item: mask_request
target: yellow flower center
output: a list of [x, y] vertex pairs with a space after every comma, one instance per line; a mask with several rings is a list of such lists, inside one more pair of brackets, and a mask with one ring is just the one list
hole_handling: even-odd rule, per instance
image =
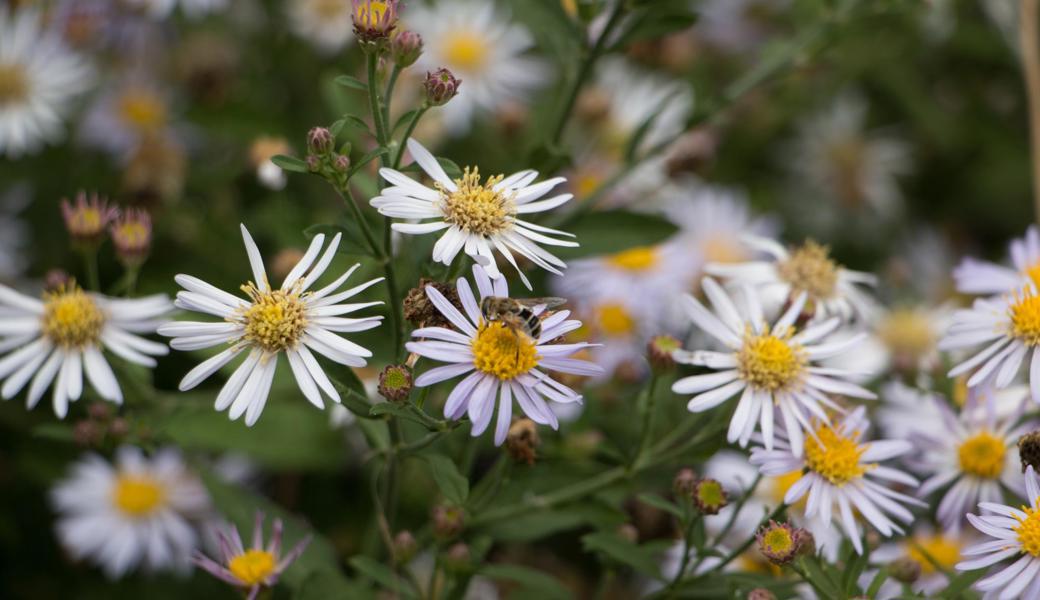
[[16, 103], [25, 101], [29, 93], [29, 81], [27, 75], [23, 66], [18, 64], [0, 64], [0, 108]]
[[959, 376], [954, 379], [951, 395], [951, 398], [954, 404], [959, 408], [963, 408], [967, 402], [969, 394], [969, 389], [967, 385], [967, 376]]
[[645, 247], [637, 247], [614, 254], [606, 259], [607, 263], [612, 266], [623, 270], [636, 272], [649, 270], [657, 264], [659, 259], [659, 254], [657, 248], [644, 246]]
[[462, 178], [455, 180], [458, 188], [455, 192], [447, 192], [440, 184], [436, 185], [441, 194], [441, 205], [445, 222], [457, 226], [467, 232], [485, 236], [492, 235], [511, 227], [516, 208], [513, 200], [492, 188], [504, 178], [500, 175], [489, 178], [485, 183], [480, 183], [479, 168], [467, 168]]
[[1027, 288], [1021, 292], [1017, 292], [1014, 296], [1014, 301], [1009, 308], [1012, 327], [1012, 334], [1029, 346], [1035, 346], [1040, 344], [1040, 298], [1031, 289]]
[[770, 488], [770, 495], [775, 503], [782, 503], [788, 491], [803, 475], [802, 470], [796, 470], [785, 474], [770, 478], [771, 485]]
[[907, 548], [907, 556], [920, 565], [922, 573], [926, 575], [935, 573], [936, 569], [933, 561], [945, 570], [952, 570], [960, 558], [960, 544], [941, 535], [933, 535], [921, 538], [915, 538], [912, 544]]
[[119, 475], [113, 493], [113, 501], [116, 507], [125, 514], [132, 517], [142, 517], [147, 516], [162, 506], [166, 497], [166, 491], [159, 482], [146, 475]]
[[899, 309], [891, 312], [878, 328], [878, 336], [894, 355], [897, 360], [915, 362], [925, 357], [934, 350], [937, 336], [931, 321], [923, 311], [912, 309]]
[[1006, 445], [1002, 439], [993, 435], [987, 431], [982, 431], [963, 442], [958, 448], [958, 458], [961, 471], [965, 473], [988, 479], [994, 479], [1000, 476], [1004, 469], [1005, 463]]
[[805, 440], [805, 458], [808, 468], [825, 478], [831, 483], [839, 487], [852, 480], [861, 477], [872, 464], [860, 464], [860, 458], [867, 446], [859, 446], [851, 436], [847, 437], [830, 426], [822, 425], [815, 430], [816, 436], [807, 436]]
[[863, 140], [858, 137], [849, 137], [844, 139], [834, 141], [829, 148], [829, 157], [831, 165], [832, 184], [839, 199], [849, 208], [860, 208], [865, 200], [863, 181], [863, 170], [866, 147]]
[[605, 179], [598, 173], [591, 170], [587, 172], [580, 172], [572, 181], [575, 196], [580, 199], [585, 199], [593, 195], [602, 185]]
[[143, 89], [127, 90], [119, 100], [118, 105], [119, 115], [126, 124], [142, 133], [151, 133], [157, 131], [165, 124], [167, 117], [167, 110], [164, 102], [159, 96], [150, 90]]
[[1034, 508], [1023, 506], [1021, 508], [1026, 514], [1025, 518], [1015, 517], [1020, 523], [1012, 529], [1017, 533], [1023, 550], [1036, 557], [1040, 557], [1040, 512], [1035, 507], [1037, 503], [1040, 503], [1040, 497], [1034, 500]]
[[354, 23], [361, 28], [372, 29], [382, 28], [382, 23], [383, 17], [387, 9], [387, 2], [380, 0], [367, 0], [356, 5], [354, 15]]
[[771, 527], [762, 537], [762, 546], [770, 552], [777, 555], [785, 555], [791, 552], [795, 543], [790, 531], [786, 527]]
[[275, 571], [277, 564], [273, 554], [264, 550], [250, 549], [241, 554], [236, 556], [229, 561], [228, 569], [234, 577], [247, 586], [252, 586], [264, 583]]
[[737, 367], [740, 377], [756, 388], [772, 391], [786, 389], [801, 380], [807, 360], [802, 347], [789, 341], [793, 331], [789, 329], [784, 335], [779, 337], [770, 333], [768, 327], [761, 335], [746, 334], [742, 347], [737, 355]]
[[138, 247], [146, 245], [150, 240], [150, 230], [142, 223], [138, 221], [129, 221], [118, 224], [115, 228], [112, 233], [113, 238], [117, 240], [120, 246], [127, 247]]
[[106, 317], [92, 298], [77, 287], [63, 289], [53, 292], [49, 292], [44, 295], [44, 311], [42, 319], [42, 333], [56, 345], [67, 348], [81, 348], [89, 344], [97, 344]]
[[474, 357], [474, 365], [478, 370], [493, 375], [501, 380], [510, 380], [533, 369], [539, 363], [534, 342], [524, 333], [508, 327], [499, 321], [482, 323], [471, 346]]
[[489, 52], [489, 47], [487, 39], [478, 33], [460, 31], [449, 35], [445, 41], [443, 50], [445, 62], [454, 69], [471, 72], [480, 71], [486, 66]]
[[616, 303], [607, 303], [600, 306], [596, 309], [596, 322], [600, 331], [611, 337], [619, 337], [628, 335], [634, 332], [636, 325], [634, 319], [627, 309], [621, 305]]
[[260, 292], [252, 283], [241, 287], [251, 297], [253, 304], [242, 312], [241, 318], [245, 326], [244, 339], [269, 353], [274, 353], [296, 347], [306, 328], [307, 322], [304, 303], [297, 293], [280, 291]]
[[835, 296], [839, 269], [837, 264], [829, 258], [829, 248], [810, 240], [801, 247], [793, 250], [787, 259], [778, 263], [777, 267], [780, 278], [791, 286], [795, 293], [807, 292], [812, 299], [827, 299]]
[[740, 245], [730, 238], [721, 236], [709, 236], [701, 245], [701, 250], [706, 262], [711, 263], [731, 264], [744, 261], [747, 257], [747, 253]]
[[1026, 268], [1024, 273], [1032, 282], [1036, 286], [1040, 289], [1040, 262], [1039, 262]]

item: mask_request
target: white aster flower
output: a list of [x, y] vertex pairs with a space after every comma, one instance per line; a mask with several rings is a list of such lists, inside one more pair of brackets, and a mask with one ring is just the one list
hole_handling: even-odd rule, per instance
[[43, 144], [56, 142], [63, 134], [62, 122], [75, 98], [87, 89], [92, 82], [93, 72], [84, 60], [67, 49], [57, 32], [44, 30], [39, 12], [34, 9], [11, 10], [0, 6], [0, 155], [17, 158], [24, 154], [36, 152]]
[[41, 299], [28, 297], [0, 284], [0, 352], [8, 352], [0, 361], [0, 378], [5, 378], [0, 394], [6, 399], [14, 398], [31, 379], [27, 399], [28, 408], [34, 408], [53, 381], [52, 399], [54, 412], [61, 419], [67, 415], [69, 402], [78, 400], [82, 394], [84, 374], [97, 393], [106, 400], [121, 404], [123, 398], [119, 383], [101, 350], [106, 349], [127, 361], [153, 368], [157, 362], [151, 357], [169, 353], [165, 345], [145, 339], [138, 334], [154, 333], [160, 320], [173, 308], [166, 294], [136, 299], [117, 299], [86, 292], [75, 286], [44, 293]]
[[924, 387], [930, 387], [931, 377], [941, 365], [938, 343], [952, 319], [953, 309], [950, 305], [931, 306], [910, 304], [880, 310], [867, 330], [868, 336], [855, 356], [847, 355], [827, 361], [828, 366], [853, 369], [871, 375], [893, 371], [916, 377], [915, 381]]
[[209, 510], [209, 498], [200, 480], [187, 469], [176, 450], [164, 448], [148, 459], [139, 448], [124, 446], [117, 451], [114, 466], [95, 454], [88, 455], [74, 466], [69, 477], [57, 484], [51, 492], [51, 501], [59, 515], [56, 527], [61, 544], [77, 559], [87, 559], [100, 566], [109, 578], [119, 578], [140, 566], [146, 571], [170, 570], [184, 572], [188, 570], [192, 553], [199, 545], [199, 536], [191, 521], [204, 518]]
[[322, 53], [333, 54], [339, 51], [349, 42], [354, 39], [351, 0], [290, 0], [287, 9], [290, 27], [297, 36], [309, 43]]
[[1040, 342], [1040, 297], [1033, 283], [1028, 283], [1018, 291], [997, 297], [976, 299], [971, 308], [954, 312], [953, 322], [939, 346], [942, 351], [975, 347], [985, 344], [985, 348], [949, 371], [951, 377], [972, 373], [967, 382], [969, 389], [991, 383], [999, 390], [1011, 385], [1022, 364], [1028, 360], [1031, 395], [1040, 404], [1040, 353], [1034, 350]]
[[458, 95], [439, 110], [450, 133], [460, 135], [467, 131], [477, 115], [494, 111], [510, 101], [524, 101], [548, 80], [548, 68], [542, 61], [524, 54], [534, 46], [534, 40], [525, 28], [512, 22], [508, 15], [493, 2], [484, 0], [444, 0], [431, 5], [414, 3], [402, 15], [405, 27], [422, 35], [424, 50], [416, 65], [419, 70], [432, 71], [445, 67], [463, 82]]
[[392, 169], [382, 168], [379, 175], [392, 184], [369, 202], [384, 216], [407, 220], [434, 219], [424, 223], [394, 223], [393, 230], [409, 234], [424, 234], [445, 230], [433, 248], [433, 260], [449, 266], [461, 250], [485, 267], [492, 279], [501, 278], [492, 250], [497, 250], [517, 271], [527, 288], [532, 286], [520, 270], [512, 253], [517, 253], [544, 269], [558, 275], [567, 264], [542, 248], [538, 244], [572, 247], [578, 246], [577, 242], [557, 239], [549, 235], [575, 237], [571, 234], [520, 220], [519, 215], [543, 212], [557, 207], [572, 199], [572, 194], [560, 194], [544, 200], [538, 200], [565, 179], [558, 177], [535, 183], [538, 173], [532, 170], [521, 171], [507, 177], [495, 176], [481, 182], [478, 168], [467, 168], [461, 179], [451, 180], [432, 154], [413, 139], [408, 139], [408, 148], [417, 163], [435, 182], [432, 189]]
[[751, 463], [759, 466], [763, 475], [774, 476], [804, 469], [804, 474], [788, 491], [783, 501], [791, 505], [808, 495], [805, 511], [806, 518], [832, 523], [832, 518], [837, 520], [858, 554], [862, 554], [862, 532], [852, 511], [856, 511], [886, 537], [904, 531], [891, 518], [910, 524], [914, 517], [902, 504], [926, 505], [914, 498], [893, 490], [889, 486], [893, 483], [914, 487], [918, 485], [917, 480], [903, 472], [878, 463], [913, 451], [912, 443], [904, 440], [862, 441], [869, 424], [865, 416], [865, 408], [860, 406], [833, 425], [816, 423], [811, 435], [805, 438], [805, 456], [795, 454], [782, 431], [774, 450], [758, 447], [752, 450]]
[[141, 76], [134, 75], [126, 78], [97, 97], [86, 112], [79, 129], [78, 137], [85, 145], [103, 150], [120, 159], [128, 159], [134, 150], [149, 141], [157, 139], [177, 139], [176, 128], [173, 123], [169, 95], [156, 84]]
[[227, 7], [229, 0], [123, 0], [128, 6], [144, 12], [149, 16], [155, 19], [163, 19], [169, 17], [178, 5], [187, 17], [194, 18], [200, 18], [208, 14], [223, 10]]
[[[935, 597], [949, 585], [950, 579], [947, 574], [953, 569], [961, 557], [961, 553], [969, 543], [970, 539], [961, 534], [936, 531], [929, 526], [918, 526], [907, 539], [885, 543], [870, 552], [870, 562], [877, 565], [887, 565], [899, 559], [908, 559], [920, 566], [920, 576], [912, 585], [913, 590], [930, 598]], [[890, 580], [878, 593], [877, 598], [894, 600], [902, 596], [902, 586]], [[865, 586], [869, 586], [873, 574], [865, 580]], [[937, 569], [936, 562], [942, 570]]]
[[322, 254], [325, 235], [316, 235], [307, 251], [277, 289], [270, 286], [259, 250], [243, 224], [241, 228], [254, 279], [241, 287], [248, 300], [228, 293], [192, 276], [181, 274], [174, 279], [185, 289], [177, 294], [176, 307], [223, 318], [218, 322], [173, 321], [160, 327], [158, 333], [174, 338], [169, 344], [176, 350], [190, 351], [222, 345], [229, 347], [191, 370], [180, 382], [179, 389], [185, 391], [193, 388], [245, 351], [246, 358], [235, 370], [217, 396], [215, 407], [219, 412], [228, 409], [232, 421], [244, 415], [248, 427], [256, 422], [266, 404], [280, 356], [285, 354], [301, 393], [316, 407], [324, 409], [323, 393], [338, 404], [341, 397], [311, 351], [316, 352], [337, 363], [352, 367], [364, 366], [370, 351], [336, 334], [364, 331], [378, 326], [383, 317], [345, 318], [341, 316], [383, 302], [342, 303], [383, 279], [377, 278], [344, 291], [337, 291], [360, 265], [356, 264], [333, 282], [317, 291], [308, 291], [326, 270], [335, 256], [341, 237], [338, 233]]
[[1023, 407], [1021, 401], [1017, 412], [1006, 418], [998, 418], [991, 403], [977, 398], [965, 405], [959, 414], [955, 414], [943, 398], [933, 395], [930, 399], [937, 407], [942, 420], [937, 431], [925, 424], [918, 423], [911, 436], [919, 450], [907, 463], [920, 475], [928, 476], [918, 491], [919, 497], [925, 497], [938, 490], [949, 487], [937, 507], [937, 517], [947, 531], [958, 532], [966, 513], [980, 502], [999, 502], [1002, 498], [1004, 489], [1016, 494], [1022, 491], [1022, 480], [1017, 442], [1020, 436], [1032, 429], [1036, 423], [1015, 424], [1020, 420]]
[[727, 279], [727, 283], [749, 284], [758, 289], [768, 303], [782, 304], [801, 292], [806, 292], [815, 319], [837, 316], [847, 321], [855, 317], [869, 321], [875, 311], [875, 301], [859, 286], [876, 284], [876, 278], [872, 274], [847, 269], [831, 259], [828, 248], [809, 240], [803, 246], [787, 249], [774, 240], [748, 235], [741, 239], [753, 249], [768, 254], [774, 260], [727, 264], [714, 263], [706, 265], [705, 272]]
[[1009, 246], [1011, 267], [967, 257], [954, 269], [953, 275], [958, 292], [976, 295], [994, 295], [1012, 292], [1029, 283], [1040, 286], [1040, 232], [1036, 225], [1030, 225], [1022, 238], [1013, 240]]
[[678, 362], [711, 368], [717, 372], [681, 378], [671, 388], [677, 394], [695, 394], [687, 406], [691, 412], [705, 412], [741, 393], [740, 401], [730, 423], [727, 440], [745, 447], [759, 424], [767, 448], [772, 449], [774, 441], [774, 422], [777, 412], [786, 429], [794, 455], [801, 456], [803, 448], [803, 430], [811, 431], [814, 427], [810, 422], [813, 418], [829, 423], [824, 407], [841, 410], [827, 394], [841, 394], [857, 398], [875, 398], [874, 393], [846, 380], [853, 373], [839, 369], [819, 367], [815, 362], [853, 349], [864, 338], [860, 334], [835, 343], [822, 343], [823, 339], [838, 328], [841, 319], [833, 318], [797, 332], [794, 324], [806, 303], [806, 293], [799, 294], [784, 313], [771, 325], [766, 322], [759, 300], [749, 288], [744, 288], [745, 304], [740, 311], [727, 293], [712, 278], [704, 278], [701, 286], [714, 308], [714, 314], [692, 296], [684, 296], [684, 307], [695, 325], [721, 342], [728, 351], [677, 351], [674, 356]]
[[968, 514], [967, 518], [976, 529], [994, 539], [974, 545], [964, 550], [962, 554], [967, 559], [956, 565], [957, 570], [973, 570], [989, 567], [1007, 559], [1014, 559], [1013, 563], [993, 570], [991, 574], [975, 583], [978, 590], [988, 593], [986, 597], [1001, 600], [1027, 599], [1034, 600], [1040, 598], [1040, 482], [1032, 466], [1027, 466], [1025, 473], [1026, 504], [1019, 509], [1001, 503], [989, 502], [979, 503], [982, 515]]
[[[504, 278], [491, 280], [483, 268], [475, 264], [473, 271], [480, 298], [475, 297], [468, 282], [462, 277], [457, 282], [457, 292], [464, 312], [460, 312], [446, 297], [430, 285], [426, 289], [427, 297], [457, 330], [443, 327], [425, 327], [413, 331], [412, 336], [418, 340], [407, 343], [406, 348], [422, 357], [451, 364], [430, 369], [414, 379], [420, 388], [466, 374], [448, 396], [444, 409], [445, 418], [456, 420], [467, 414], [472, 422], [471, 435], [478, 436], [486, 430], [497, 408], [498, 415], [495, 431], [495, 445], [502, 445], [510, 427], [514, 398], [525, 415], [537, 423], [558, 428], [558, 418], [545, 400], [564, 404], [582, 401], [582, 396], [549, 376], [543, 370], [581, 376], [595, 376], [603, 372], [597, 365], [568, 356], [591, 346], [585, 342], [557, 344], [552, 341], [582, 326], [579, 321], [567, 319], [571, 311], [561, 310], [541, 319], [541, 332], [536, 340], [507, 326], [501, 320], [487, 321], [481, 313], [480, 304], [487, 297], [509, 297], [509, 292]], [[534, 307], [535, 315], [541, 315], [543, 307]]]

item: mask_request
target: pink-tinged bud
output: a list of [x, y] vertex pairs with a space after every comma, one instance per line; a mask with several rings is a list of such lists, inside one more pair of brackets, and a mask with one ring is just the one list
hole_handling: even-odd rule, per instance
[[398, 0], [353, 0], [352, 18], [354, 31], [359, 41], [370, 46], [379, 45], [386, 41], [398, 23]]
[[428, 72], [424, 84], [425, 97], [428, 104], [432, 106], [442, 106], [452, 99], [457, 94], [462, 81], [458, 79], [446, 68], [440, 68], [432, 72]]
[[321, 171], [322, 166], [322, 162], [321, 158], [313, 154], [306, 157], [306, 161], [309, 171], [313, 173], [317, 173]]
[[341, 173], [346, 173], [349, 171], [351, 164], [349, 157], [347, 155], [337, 154], [332, 162], [333, 169]]
[[418, 33], [409, 30], [405, 30], [392, 37], [390, 44], [390, 56], [396, 66], [400, 68], [408, 67], [415, 63], [423, 52], [423, 42], [422, 38]]
[[65, 271], [60, 269], [52, 269], [47, 271], [44, 278], [44, 286], [47, 291], [55, 291], [70, 287], [73, 281], [69, 274]]
[[94, 243], [101, 240], [109, 224], [118, 216], [118, 209], [114, 207], [109, 207], [106, 199], [95, 193], [88, 198], [86, 192], [81, 191], [77, 194], [75, 204], [66, 199], [62, 199], [62, 213], [67, 231], [74, 242], [85, 243]]
[[150, 216], [144, 209], [136, 208], [129, 208], [110, 226], [110, 233], [117, 257], [124, 266], [139, 266], [147, 257], [150, 251], [152, 238], [152, 225]]
[[314, 127], [307, 133], [307, 147], [310, 154], [320, 156], [326, 155], [333, 150], [335, 143], [334, 138], [329, 130], [323, 127]]

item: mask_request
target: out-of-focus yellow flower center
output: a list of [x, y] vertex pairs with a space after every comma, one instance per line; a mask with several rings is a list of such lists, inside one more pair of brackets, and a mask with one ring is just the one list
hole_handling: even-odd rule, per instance
[[1031, 280], [1034, 285], [1040, 288], [1040, 262], [1027, 267], [1024, 274]]
[[635, 272], [648, 270], [654, 267], [659, 261], [659, 252], [657, 248], [646, 246], [632, 248], [610, 256], [606, 260], [609, 265], [621, 269]]
[[891, 312], [878, 328], [878, 334], [880, 338], [898, 360], [917, 361], [925, 357], [934, 350], [937, 336], [931, 321], [923, 311], [914, 309], [898, 309]]
[[731, 237], [717, 236], [709, 236], [701, 245], [701, 250], [704, 256], [705, 261], [709, 263], [715, 263], [728, 264], [741, 262], [747, 259], [747, 252], [735, 241]]
[[92, 298], [76, 286], [68, 289], [62, 289], [44, 294], [44, 311], [42, 319], [42, 333], [56, 345], [67, 348], [81, 348], [89, 344], [96, 344], [100, 336], [105, 320], [104, 314]]
[[311, 0], [309, 5], [314, 14], [320, 17], [324, 20], [333, 19], [338, 17], [348, 11], [351, 5], [350, 0]]
[[796, 470], [785, 474], [770, 478], [771, 485], [770, 488], [770, 494], [774, 502], [778, 503], [782, 503], [788, 491], [803, 475], [802, 470]]
[[739, 570], [742, 572], [764, 574], [780, 578], [783, 574], [783, 569], [763, 559], [762, 554], [757, 550], [745, 552], [738, 557]]
[[24, 67], [18, 64], [0, 64], [0, 108], [7, 106], [7, 105], [25, 101], [29, 93], [29, 81], [25, 71]]
[[264, 583], [275, 571], [277, 564], [273, 554], [264, 550], [250, 549], [241, 554], [236, 556], [229, 561], [228, 569], [234, 577], [247, 586], [252, 586]]
[[445, 61], [450, 67], [463, 71], [473, 72], [482, 70], [486, 65], [490, 49], [487, 39], [478, 33], [467, 31], [458, 31], [448, 35], [444, 42], [443, 50]]
[[479, 370], [492, 375], [501, 380], [510, 380], [533, 369], [539, 363], [534, 341], [524, 333], [509, 327], [499, 321], [483, 322], [471, 346], [474, 357], [474, 365]]
[[1000, 476], [1004, 470], [1005, 462], [1006, 446], [1003, 440], [987, 431], [982, 431], [964, 441], [958, 448], [958, 458], [961, 471], [965, 473], [984, 478], [994, 479]]
[[127, 90], [120, 98], [118, 104], [119, 114], [125, 123], [142, 133], [152, 133], [158, 130], [166, 123], [167, 115], [167, 108], [161, 97], [150, 90], [142, 89]]
[[828, 157], [831, 165], [831, 182], [834, 187], [834, 192], [845, 205], [851, 208], [857, 208], [861, 207], [865, 199], [863, 183], [863, 171], [866, 148], [863, 139], [857, 136], [852, 136], [833, 141], [830, 145]]
[[803, 374], [807, 359], [801, 346], [790, 342], [791, 330], [780, 336], [772, 335], [768, 328], [760, 335], [746, 334], [742, 347], [737, 354], [737, 367], [740, 377], [756, 388], [774, 391], [787, 388], [797, 383]]
[[245, 326], [244, 339], [269, 353], [275, 353], [296, 347], [306, 328], [307, 322], [304, 303], [297, 293], [277, 290], [262, 293], [251, 283], [241, 287], [252, 299], [252, 305], [242, 311], [241, 319]]
[[597, 191], [602, 185], [604, 181], [603, 177], [594, 172], [584, 172], [578, 174], [572, 181], [575, 196], [580, 199], [584, 199], [589, 197]]
[[852, 480], [861, 477], [871, 465], [860, 464], [860, 457], [867, 448], [856, 443], [852, 436], [846, 436], [827, 425], [821, 425], [815, 430], [816, 436], [805, 436], [805, 460], [809, 469], [823, 477], [833, 484], [839, 487]]
[[119, 245], [123, 247], [140, 247], [148, 244], [150, 240], [150, 232], [149, 228], [139, 221], [128, 221], [117, 224], [112, 232], [113, 238], [119, 240]]
[[616, 303], [605, 303], [596, 308], [596, 321], [599, 330], [608, 336], [613, 337], [618, 337], [628, 335], [635, 331], [635, 320], [629, 311], [623, 305]]
[[931, 536], [915, 538], [907, 550], [907, 556], [920, 565], [922, 573], [926, 575], [935, 573], [936, 569], [933, 561], [945, 570], [952, 570], [960, 558], [960, 544], [941, 535], [931, 535]]
[[479, 169], [467, 167], [462, 178], [456, 180], [457, 191], [449, 192], [437, 183], [437, 187], [441, 194], [441, 204], [445, 222], [457, 226], [467, 232], [487, 236], [492, 235], [511, 227], [516, 208], [513, 199], [493, 189], [503, 178], [502, 175], [491, 177], [481, 185]]
[[1012, 528], [1017, 534], [1023, 550], [1036, 557], [1040, 557], [1040, 512], [1035, 507], [1037, 503], [1040, 503], [1040, 498], [1035, 498], [1033, 508], [1022, 506], [1021, 510], [1026, 513], [1026, 518], [1014, 517], [1020, 523]]
[[762, 537], [762, 546], [773, 554], [780, 555], [785, 555], [790, 553], [793, 548], [795, 543], [790, 531], [786, 527], [771, 527]]
[[959, 376], [954, 379], [952, 388], [951, 397], [954, 404], [959, 408], [963, 408], [967, 402], [969, 391], [967, 384], [967, 376]]
[[166, 497], [165, 489], [159, 482], [147, 475], [120, 475], [117, 479], [113, 493], [113, 501], [116, 507], [125, 514], [132, 517], [142, 517], [147, 516], [162, 506]]
[[1026, 344], [1032, 346], [1040, 344], [1040, 297], [1028, 288], [1014, 295], [1014, 302], [1010, 305], [1009, 310], [1012, 326], [1012, 334]]
[[777, 267], [780, 278], [791, 286], [795, 293], [806, 291], [812, 299], [828, 299], [836, 295], [839, 267], [829, 256], [829, 248], [810, 240], [801, 247], [792, 250], [788, 258], [778, 263]]

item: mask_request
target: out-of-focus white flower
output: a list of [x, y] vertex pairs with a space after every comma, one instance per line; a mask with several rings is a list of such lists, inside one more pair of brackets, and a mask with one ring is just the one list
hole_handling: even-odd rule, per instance
[[177, 139], [171, 112], [170, 96], [156, 84], [138, 76], [125, 79], [98, 96], [86, 113], [80, 126], [79, 139], [88, 146], [104, 150], [121, 159], [127, 159], [133, 151], [146, 142], [158, 139]]
[[[920, 567], [920, 576], [911, 586], [914, 591], [933, 598], [946, 588], [950, 579], [946, 573], [950, 572], [961, 558], [961, 554], [972, 538], [959, 533], [937, 532], [928, 526], [918, 526], [907, 539], [896, 542], [888, 542], [880, 545], [870, 553], [871, 563], [883, 566], [900, 559], [910, 559]], [[883, 587], [876, 598], [882, 599], [893, 599], [902, 595], [901, 585], [891, 585], [889, 590]], [[933, 561], [942, 569], [938, 570]]]
[[38, 151], [43, 145], [58, 141], [64, 134], [63, 122], [74, 100], [93, 83], [93, 71], [85, 61], [66, 47], [58, 31], [44, 29], [40, 13], [33, 8], [13, 9], [0, 6], [0, 155], [15, 158]]
[[139, 448], [124, 446], [117, 451], [114, 466], [93, 453], [75, 464], [69, 476], [51, 490], [51, 501], [59, 515], [55, 529], [62, 544], [76, 559], [86, 559], [100, 566], [109, 578], [120, 578], [139, 566], [146, 571], [188, 571], [193, 550], [197, 548], [200, 538], [191, 521], [203, 518], [210, 510], [209, 498], [200, 480], [187, 469], [176, 449], [162, 449], [149, 459]]
[[767, 14], [782, 11], [789, 5], [789, 0], [702, 0], [694, 4], [698, 19], [694, 29], [699, 37], [715, 48], [734, 53], [746, 52], [759, 46], [767, 38], [768, 28], [764, 18]]
[[853, 369], [853, 360], [868, 363], [871, 368], [861, 367], [861, 371], [875, 373], [892, 370], [902, 373], [928, 375], [940, 366], [938, 343], [952, 319], [953, 308], [948, 305], [935, 306], [927, 305], [907, 305], [880, 312], [872, 326], [868, 340], [864, 345], [864, 350], [878, 355], [865, 357], [860, 354], [854, 359], [846, 358], [842, 365]]
[[867, 399], [875, 398], [873, 393], [849, 381], [850, 371], [817, 366], [818, 360], [853, 350], [863, 339], [862, 334], [838, 342], [826, 343], [821, 341], [840, 326], [840, 319], [833, 318], [798, 332], [793, 325], [805, 306], [807, 295], [803, 292], [792, 300], [790, 307], [771, 325], [765, 319], [761, 304], [753, 291], [745, 285], [743, 306], [739, 310], [726, 292], [712, 278], [703, 278], [702, 287], [713, 307], [714, 313], [690, 295], [684, 296], [684, 307], [694, 324], [723, 343], [726, 351], [678, 351], [673, 355], [677, 362], [707, 367], [715, 372], [681, 378], [671, 387], [676, 394], [694, 394], [687, 406], [692, 413], [707, 411], [740, 394], [740, 400], [730, 422], [726, 441], [746, 446], [756, 429], [760, 428], [766, 449], [772, 450], [774, 442], [774, 422], [778, 414], [786, 430], [785, 436], [794, 455], [801, 456], [803, 448], [803, 432], [817, 429], [810, 422], [814, 419], [830, 423], [824, 408], [842, 410], [828, 395], [838, 394]]
[[562, 260], [541, 248], [539, 244], [576, 248], [578, 243], [556, 237], [575, 237], [568, 233], [521, 220], [520, 216], [547, 211], [562, 205], [572, 198], [572, 194], [560, 194], [544, 200], [537, 200], [565, 180], [558, 177], [535, 183], [538, 173], [532, 170], [524, 170], [505, 177], [500, 175], [481, 181], [478, 168], [467, 168], [461, 179], [451, 180], [434, 156], [414, 139], [409, 139], [407, 145], [412, 156], [426, 174], [435, 181], [434, 188], [428, 187], [396, 170], [386, 168], [380, 169], [380, 175], [392, 184], [369, 202], [384, 216], [407, 220], [434, 219], [423, 223], [393, 223], [393, 229], [402, 233], [419, 235], [446, 230], [434, 245], [432, 259], [449, 266], [461, 250], [484, 267], [493, 279], [501, 278], [493, 251], [497, 251], [516, 269], [525, 285], [530, 289], [531, 285], [516, 263], [514, 252], [530, 260], [541, 268], [558, 275], [566, 265]]
[[290, 26], [295, 34], [312, 45], [320, 51], [327, 54], [335, 54], [354, 38], [351, 0], [290, 0], [287, 8]]
[[123, 0], [127, 6], [143, 11], [151, 17], [157, 19], [161, 19], [169, 17], [178, 5], [185, 15], [191, 18], [199, 18], [208, 14], [221, 11], [227, 7], [229, 0]]
[[264, 186], [272, 190], [280, 190], [284, 188], [287, 182], [287, 177], [284, 171], [273, 162], [272, 158], [277, 155], [289, 153], [290, 149], [288, 144], [284, 138], [267, 136], [261, 136], [254, 141], [250, 148], [250, 161], [255, 171], [258, 181]]
[[534, 40], [525, 28], [513, 22], [496, 3], [483, 0], [445, 0], [432, 4], [411, 4], [401, 17], [407, 28], [420, 34], [424, 41], [424, 50], [416, 65], [419, 70], [431, 71], [445, 67], [463, 82], [458, 95], [440, 109], [448, 132], [458, 135], [465, 133], [479, 114], [495, 111], [508, 101], [524, 101], [538, 88], [548, 82], [549, 70], [542, 61], [524, 54], [534, 46]]
[[243, 224], [241, 228], [254, 279], [242, 287], [250, 299], [242, 299], [189, 275], [177, 275], [175, 279], [185, 290], [177, 293], [176, 305], [180, 308], [220, 317], [220, 322], [172, 321], [160, 327], [158, 333], [174, 338], [169, 344], [176, 350], [189, 351], [224, 345], [230, 346], [195, 367], [180, 381], [179, 390], [184, 391], [194, 388], [244, 351], [248, 355], [224, 385], [216, 400], [216, 410], [228, 410], [232, 421], [245, 414], [246, 426], [252, 426], [260, 416], [267, 401], [280, 356], [285, 355], [301, 393], [317, 408], [324, 409], [323, 394], [338, 404], [340, 395], [314, 356], [312, 350], [339, 364], [354, 367], [364, 366], [370, 351], [336, 334], [365, 331], [378, 326], [383, 317], [346, 318], [341, 316], [383, 302], [343, 303], [382, 279], [374, 279], [344, 291], [337, 291], [360, 265], [355, 265], [330, 284], [313, 293], [308, 291], [324, 273], [334, 258], [342, 235], [337, 234], [323, 253], [325, 235], [316, 235], [307, 251], [285, 278], [280, 288], [274, 289], [269, 282], [259, 250]]
[[1013, 240], [1009, 246], [1009, 253], [1012, 263], [1011, 267], [967, 257], [957, 266], [953, 273], [957, 291], [965, 294], [982, 295], [993, 295], [1013, 292], [1029, 283], [1040, 287], [1040, 232], [1036, 225], [1030, 225], [1022, 238]]

